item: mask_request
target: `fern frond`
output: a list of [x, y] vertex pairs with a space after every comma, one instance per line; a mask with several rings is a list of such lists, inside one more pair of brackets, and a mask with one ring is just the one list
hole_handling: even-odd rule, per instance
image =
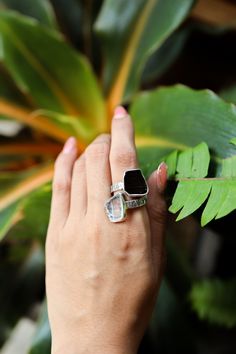
[[[201, 218], [201, 225], [204, 226], [215, 218], [218, 219], [225, 216], [236, 209], [236, 155], [223, 159], [222, 164], [221, 172], [220, 176], [212, 177], [206, 177], [208, 174], [210, 159], [209, 149], [206, 143], [202, 143], [195, 147], [179, 153], [175, 151], [164, 159], [169, 168], [169, 175], [173, 177], [179, 182], [173, 198], [169, 211], [175, 213], [180, 212], [176, 220], [180, 220], [188, 216], [194, 212], [206, 202]], [[231, 142], [235, 145], [235, 138]]]

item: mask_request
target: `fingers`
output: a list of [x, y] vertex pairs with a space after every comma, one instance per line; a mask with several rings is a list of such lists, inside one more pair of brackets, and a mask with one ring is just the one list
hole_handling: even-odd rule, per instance
[[153, 172], [149, 178], [148, 182], [149, 188], [149, 193], [147, 207], [150, 220], [151, 231], [152, 237], [152, 248], [154, 256], [154, 260], [162, 261], [161, 260], [163, 254], [164, 240], [165, 227], [166, 219], [166, 205], [163, 193], [166, 187], [167, 179], [167, 166], [165, 163], [161, 163], [156, 171]]
[[103, 207], [105, 202], [110, 196], [110, 188], [111, 182], [109, 161], [110, 143], [110, 135], [106, 134], [102, 134], [95, 139], [87, 148], [85, 152], [86, 173], [87, 179], [87, 211], [91, 210], [95, 213], [104, 213], [104, 209]]
[[111, 136], [110, 164], [111, 168], [112, 183], [120, 182], [122, 179], [125, 170], [135, 168], [137, 167], [137, 158], [135, 145], [134, 138], [134, 130], [132, 121], [126, 110], [120, 106], [116, 108], [114, 116], [112, 121]]
[[70, 137], [65, 144], [63, 149], [57, 158], [55, 163], [55, 167], [53, 181], [53, 188], [51, 208], [51, 214], [50, 219], [51, 223], [57, 227], [63, 227], [67, 219], [69, 212], [70, 202], [71, 186], [72, 172], [74, 163], [76, 159], [77, 153], [76, 139], [74, 137]]
[[73, 171], [71, 190], [70, 213], [71, 216], [77, 218], [80, 216], [84, 216], [86, 214], [87, 208], [87, 188], [86, 173], [85, 154], [83, 153], [76, 161], [74, 164]]

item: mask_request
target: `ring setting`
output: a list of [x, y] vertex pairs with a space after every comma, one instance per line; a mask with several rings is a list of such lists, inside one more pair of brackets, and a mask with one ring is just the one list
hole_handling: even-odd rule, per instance
[[[124, 172], [123, 181], [116, 183], [111, 186], [111, 193], [115, 193], [108, 200], [105, 204], [105, 211], [108, 217], [109, 221], [115, 223], [124, 221], [127, 217], [127, 209], [133, 209], [138, 208], [144, 206], [147, 202], [147, 195], [149, 191], [147, 183], [140, 169], [129, 169]], [[140, 198], [132, 199], [135, 197], [139, 197]]]
[[121, 182], [116, 183], [111, 186], [111, 193], [117, 192], [118, 191], [122, 191], [129, 197], [141, 197], [147, 195], [149, 190], [145, 179], [142, 173], [141, 169], [130, 169], [125, 171], [123, 177], [123, 181]]

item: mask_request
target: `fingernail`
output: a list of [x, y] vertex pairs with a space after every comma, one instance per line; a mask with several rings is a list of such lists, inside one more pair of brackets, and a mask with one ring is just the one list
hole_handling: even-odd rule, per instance
[[70, 137], [66, 142], [63, 148], [63, 153], [68, 154], [75, 150], [76, 146], [76, 141], [75, 137]]
[[163, 193], [165, 190], [167, 182], [167, 173], [168, 167], [166, 163], [162, 161], [158, 167], [157, 172], [157, 186], [160, 193]]
[[114, 111], [114, 115], [113, 118], [117, 119], [126, 117], [128, 114], [128, 113], [124, 107], [122, 106], [117, 106]]

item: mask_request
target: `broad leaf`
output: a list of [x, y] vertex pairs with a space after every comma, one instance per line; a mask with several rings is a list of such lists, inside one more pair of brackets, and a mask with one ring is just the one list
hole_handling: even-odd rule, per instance
[[118, 1], [114, 0], [105, 0], [95, 25], [95, 29], [102, 41], [106, 63], [104, 70], [104, 80], [105, 90], [109, 97], [109, 103], [112, 108], [124, 99], [126, 100], [137, 88], [144, 64], [149, 56], [153, 53], [178, 26], [187, 15], [193, 4], [194, 0], [177, 0], [173, 2], [172, 0], [148, 0], [128, 1], [122, 0]]
[[130, 108], [130, 113], [134, 120], [136, 131], [136, 141], [138, 149], [140, 162], [148, 175], [166, 155], [174, 150], [182, 151], [188, 148], [198, 145], [203, 141], [209, 146], [216, 170], [216, 175], [220, 175], [222, 160], [223, 158], [232, 156], [235, 152], [235, 147], [229, 141], [236, 136], [236, 108], [231, 104], [225, 102], [212, 92], [208, 90], [204, 90], [196, 91], [181, 85], [177, 86], [162, 88], [149, 92], [144, 92], [136, 96]]
[[236, 286], [236, 279], [225, 281], [223, 281], [216, 279], [212, 280], [206, 280], [195, 284], [192, 289], [190, 294], [190, 298], [193, 309], [195, 310], [200, 318], [208, 321], [214, 323], [225, 326], [230, 328], [236, 326], [236, 304], [235, 300]]
[[96, 127], [100, 131], [106, 127], [104, 103], [96, 81], [87, 60], [71, 48], [58, 34], [41, 25], [36, 21], [23, 16], [8, 12], [1, 12], [0, 17], [0, 57], [17, 84], [26, 94], [30, 94], [34, 102], [37, 107], [85, 118], [90, 120]]
[[231, 85], [233, 86], [230, 86], [220, 91], [219, 94], [223, 99], [229, 102], [231, 102], [235, 104], [236, 104], [236, 85]]

